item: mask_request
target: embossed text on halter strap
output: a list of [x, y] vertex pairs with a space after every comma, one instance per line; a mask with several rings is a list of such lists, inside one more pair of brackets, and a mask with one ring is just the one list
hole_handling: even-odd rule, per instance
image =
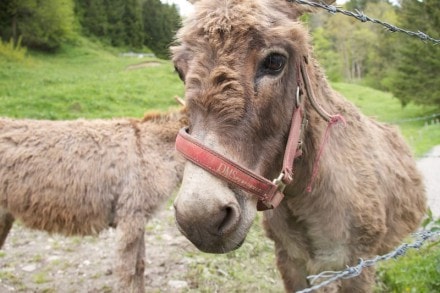
[[185, 158], [219, 178], [231, 183], [244, 190], [258, 197], [259, 202], [258, 209], [270, 209], [278, 206], [284, 196], [276, 184], [263, 177], [256, 174], [242, 166], [239, 165], [211, 149], [210, 149], [194, 138], [189, 135], [186, 127], [179, 131], [176, 141], [176, 149], [183, 154]]

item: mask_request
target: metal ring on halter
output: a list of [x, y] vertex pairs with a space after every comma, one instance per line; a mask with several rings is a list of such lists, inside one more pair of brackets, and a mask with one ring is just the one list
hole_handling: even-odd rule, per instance
[[286, 185], [282, 180], [284, 177], [284, 172], [281, 172], [278, 177], [279, 178], [274, 179], [272, 182], [277, 186], [279, 191], [282, 192], [283, 192], [286, 186]]
[[300, 88], [301, 87], [297, 86], [296, 94], [296, 98], [295, 103], [296, 103], [296, 107], [299, 107], [300, 103]]

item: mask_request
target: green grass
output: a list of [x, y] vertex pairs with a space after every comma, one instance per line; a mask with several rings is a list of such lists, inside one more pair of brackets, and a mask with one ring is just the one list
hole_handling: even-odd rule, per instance
[[[375, 291], [379, 293], [384, 292], [391, 292], [395, 293], [406, 292], [427, 292], [440, 292], [440, 280], [438, 277], [440, 274], [440, 239], [433, 238], [433, 241], [427, 242], [418, 250], [408, 250], [406, 254], [397, 261], [389, 261], [378, 264], [377, 268], [377, 279]], [[440, 219], [435, 219], [429, 209], [427, 215], [421, 226], [426, 230], [434, 231], [440, 231]], [[410, 242], [414, 243], [414, 239]], [[410, 241], [405, 242], [409, 243]]]
[[392, 123], [398, 125], [406, 139], [412, 148], [415, 154], [419, 156], [430, 150], [433, 146], [440, 145], [440, 124], [424, 125], [431, 120], [404, 121], [408, 119], [428, 116], [440, 113], [439, 107], [427, 107], [415, 105], [411, 103], [404, 107], [402, 107], [398, 99], [392, 96], [392, 94], [383, 92], [360, 85], [344, 83], [332, 83], [333, 88], [342, 94], [355, 104], [365, 114], [384, 122]]
[[274, 251], [274, 246], [272, 241], [267, 238], [260, 223], [262, 214], [258, 214], [255, 222], [247, 236], [246, 240], [241, 248], [227, 254], [208, 254], [199, 252], [194, 254], [189, 252], [184, 256], [191, 259], [188, 271], [186, 275], [186, 279], [191, 289], [187, 292], [283, 292], [283, 285], [275, 264]]
[[[134, 117], [142, 116], [147, 109], [166, 109], [176, 104], [172, 96], [183, 94], [183, 87], [176, 74], [170, 62], [154, 59], [143, 59], [123, 57], [96, 49], [70, 47], [63, 50], [60, 54], [55, 56], [33, 55], [21, 62], [13, 62], [0, 59], [0, 115], [19, 118], [56, 119], [72, 119], [80, 117], [91, 118], [100, 117], [104, 118], [129, 116]], [[126, 70], [129, 65], [151, 61], [161, 65], [135, 70]]]
[[12, 272], [6, 271], [0, 271], [0, 281], [4, 282], [6, 281], [11, 284], [12, 284], [17, 287], [22, 287], [23, 285], [23, 283], [21, 279]]
[[3, 41], [0, 38], [0, 58], [6, 59], [14, 61], [20, 61], [24, 59], [27, 51], [27, 49], [21, 46], [21, 39], [20, 37], [18, 44], [14, 46], [14, 41], [13, 43], [12, 39], [7, 42]]
[[34, 283], [39, 284], [43, 284], [51, 281], [51, 279], [48, 274], [47, 272], [43, 271], [39, 272], [38, 272], [32, 275], [32, 279]]
[[407, 292], [427, 293], [432, 292], [440, 292], [440, 250], [438, 246], [428, 246], [418, 251], [408, 251], [407, 255], [403, 257], [397, 262], [391, 261], [381, 264], [378, 274], [381, 281], [378, 284], [380, 292], [400, 293]]

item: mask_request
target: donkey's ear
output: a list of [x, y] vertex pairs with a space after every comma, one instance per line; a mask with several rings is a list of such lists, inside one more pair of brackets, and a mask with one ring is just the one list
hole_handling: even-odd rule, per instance
[[194, 4], [194, 3], [200, 1], [198, 0], [187, 0], [189, 3]]

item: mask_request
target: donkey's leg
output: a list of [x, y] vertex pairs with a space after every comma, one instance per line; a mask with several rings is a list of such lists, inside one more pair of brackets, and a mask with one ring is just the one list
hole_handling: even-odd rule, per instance
[[[265, 229], [267, 237], [268, 237], [274, 241], [277, 266], [282, 278], [286, 292], [295, 292], [299, 290], [307, 288], [308, 286], [306, 270], [306, 264], [304, 259], [297, 259], [291, 255], [306, 254], [306, 252], [301, 253], [297, 251], [296, 254], [291, 253], [290, 256], [288, 251], [289, 247], [289, 244], [295, 244], [304, 241], [300, 238], [289, 238], [288, 235], [299, 235], [297, 231], [291, 230], [291, 226], [287, 225], [288, 221], [285, 219], [290, 217], [286, 208], [281, 205], [277, 209], [277, 213], [265, 213], [263, 219], [263, 225]], [[294, 245], [292, 249], [300, 249], [300, 247]], [[280, 236], [276, 231], [282, 231]]]
[[143, 230], [141, 235], [140, 236], [137, 254], [135, 274], [135, 278], [134, 280], [135, 284], [134, 288], [138, 288], [136, 292], [144, 292], [144, 282], [145, 260], [145, 246], [144, 233], [145, 231]]
[[277, 266], [282, 278], [286, 292], [294, 292], [308, 287], [306, 276], [305, 269], [300, 267], [298, 262], [290, 258], [286, 250], [280, 245], [275, 240], [275, 247]]
[[144, 257], [145, 253], [144, 236], [144, 228], [145, 220], [142, 214], [135, 214], [121, 218], [117, 225], [117, 257], [115, 269], [115, 272], [118, 279], [118, 292], [144, 292], [144, 272], [145, 268]]
[[13, 224], [14, 220], [14, 217], [9, 212], [4, 209], [0, 207], [0, 249], [1, 249]]

